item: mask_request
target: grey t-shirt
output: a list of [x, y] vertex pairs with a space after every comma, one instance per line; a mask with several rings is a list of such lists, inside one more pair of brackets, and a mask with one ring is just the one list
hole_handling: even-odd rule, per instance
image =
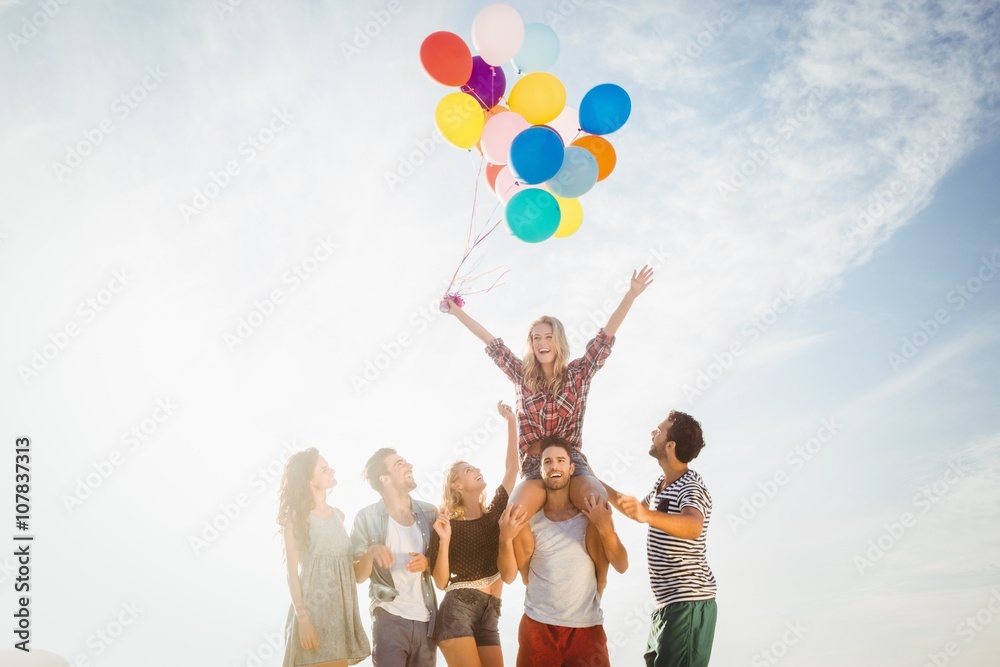
[[575, 628], [591, 627], [603, 623], [594, 564], [586, 548], [586, 533], [589, 522], [585, 515], [580, 514], [568, 520], [553, 522], [546, 518], [543, 510], [536, 513], [528, 524], [534, 536], [535, 546], [530, 562], [525, 598], [525, 613], [529, 618], [544, 624]]

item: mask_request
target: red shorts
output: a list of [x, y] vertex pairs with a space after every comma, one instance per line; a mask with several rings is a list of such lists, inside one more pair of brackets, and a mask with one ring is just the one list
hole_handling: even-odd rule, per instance
[[519, 645], [516, 662], [516, 667], [611, 667], [607, 646], [607, 637], [602, 625], [580, 628], [573, 628], [543, 624], [523, 615], [520, 623], [518, 635]]

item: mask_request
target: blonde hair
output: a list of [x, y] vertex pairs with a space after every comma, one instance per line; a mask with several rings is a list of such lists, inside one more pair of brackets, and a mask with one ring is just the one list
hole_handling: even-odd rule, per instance
[[[558, 394], [564, 382], [565, 370], [569, 360], [569, 347], [563, 325], [558, 319], [550, 316], [543, 316], [531, 323], [527, 336], [527, 350], [522, 361], [522, 369], [525, 386], [530, 394], [537, 393], [544, 390], [549, 390], [554, 394]], [[541, 324], [547, 324], [552, 327], [555, 344], [554, 374], [551, 380], [546, 381], [543, 374], [542, 368], [536, 358], [532, 341], [532, 335], [534, 328]]]
[[[463, 519], [465, 514], [465, 508], [463, 502], [463, 493], [454, 488], [458, 475], [459, 467], [470, 465], [464, 461], [456, 461], [448, 467], [444, 482], [442, 505], [442, 511], [451, 519]], [[479, 498], [479, 503], [482, 513], [486, 513], [486, 509], [485, 503], [486, 493], [484, 489]]]

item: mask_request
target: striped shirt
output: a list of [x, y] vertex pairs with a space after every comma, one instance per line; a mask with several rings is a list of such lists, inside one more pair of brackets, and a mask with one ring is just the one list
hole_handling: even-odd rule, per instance
[[522, 363], [503, 342], [500, 338], [494, 339], [486, 348], [487, 353], [515, 385], [519, 456], [522, 464], [531, 445], [547, 436], [556, 435], [568, 441], [574, 449], [582, 448], [582, 428], [588, 393], [593, 375], [604, 365], [616, 338], [606, 335], [603, 329], [588, 343], [583, 356], [570, 362], [566, 367], [563, 387], [557, 396], [547, 391], [529, 393], [525, 385]]
[[672, 536], [652, 526], [648, 528], [647, 543], [647, 553], [650, 583], [658, 608], [677, 602], [715, 599], [716, 593], [716, 581], [706, 559], [706, 536], [711, 516], [712, 500], [701, 476], [696, 472], [690, 469], [663, 490], [659, 489], [665, 478], [662, 474], [645, 500], [650, 509], [669, 514], [679, 514], [684, 507], [692, 507], [700, 511], [704, 518], [702, 531], [698, 538], [691, 540]]

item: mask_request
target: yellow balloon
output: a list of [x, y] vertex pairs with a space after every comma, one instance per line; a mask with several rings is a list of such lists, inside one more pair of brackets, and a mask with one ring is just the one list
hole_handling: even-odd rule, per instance
[[564, 87], [557, 77], [547, 72], [535, 72], [523, 76], [513, 87], [508, 98], [509, 109], [520, 114], [530, 123], [534, 125], [542, 125], [555, 119], [561, 112], [565, 106], [566, 100], [566, 92]]
[[485, 122], [485, 114], [479, 102], [472, 96], [463, 92], [456, 92], [447, 95], [438, 103], [435, 114], [435, 120], [437, 128], [445, 139], [457, 147], [464, 149], [469, 149], [476, 145], [481, 136]]
[[566, 199], [553, 195], [558, 203], [561, 214], [560, 222], [559, 226], [553, 236], [559, 238], [565, 238], [570, 236], [576, 232], [581, 226], [583, 217], [583, 209], [578, 199]]

